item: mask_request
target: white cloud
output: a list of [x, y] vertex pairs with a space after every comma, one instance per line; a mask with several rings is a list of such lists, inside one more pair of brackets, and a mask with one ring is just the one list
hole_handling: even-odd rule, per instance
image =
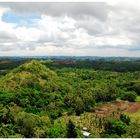
[[[140, 48], [138, 45], [140, 41], [139, 37], [140, 33], [140, 25], [138, 24], [140, 20], [139, 13], [140, 15], [140, 5], [132, 4], [121, 5], [118, 3], [111, 3], [109, 4], [101, 2], [103, 3], [81, 3], [83, 4], [75, 3], [44, 3], [33, 3], [31, 7], [31, 3], [0, 3], [1, 6], [0, 11], [0, 54], [10, 55], [14, 54], [17, 55], [21, 54], [22, 55], [100, 55], [109, 56], [114, 55], [127, 56], [140, 56], [140, 51], [139, 53]], [[8, 11], [13, 12], [18, 15], [40, 15], [40, 19], [31, 19], [34, 26], [18, 25], [18, 23], [8, 23], [3, 21], [2, 16]]]

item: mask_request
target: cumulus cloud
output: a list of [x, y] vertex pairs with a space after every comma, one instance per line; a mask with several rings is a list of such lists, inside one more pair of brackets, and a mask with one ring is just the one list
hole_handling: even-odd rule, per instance
[[[139, 13], [140, 15], [140, 5], [125, 3], [125, 5], [120, 3], [112, 4], [114, 5], [104, 2], [71, 3], [67, 3], [61, 2], [62, 3], [42, 2], [32, 3], [22, 2], [18, 3], [18, 2], [7, 3], [1, 2], [0, 5], [0, 54], [5, 54], [9, 55], [10, 53], [15, 55], [19, 54], [28, 55], [100, 55], [109, 56], [113, 55], [128, 56], [139, 56], [140, 52], [139, 42], [140, 42], [139, 36], [140, 34], [140, 25], [138, 24], [140, 20]], [[26, 23], [26, 17], [31, 16], [37, 16], [40, 18], [30, 18], [31, 23], [28, 27], [28, 22], [25, 24], [19, 23], [10, 19], [9, 18], [8, 22], [4, 20], [4, 14], [9, 12], [12, 13], [16, 16], [20, 16], [21, 20], [23, 15]]]

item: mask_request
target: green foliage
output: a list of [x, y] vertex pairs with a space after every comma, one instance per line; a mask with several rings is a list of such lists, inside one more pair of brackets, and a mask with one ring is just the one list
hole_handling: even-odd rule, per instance
[[123, 114], [120, 114], [118, 119], [118, 116], [111, 115], [111, 116], [105, 118], [105, 120], [103, 122], [104, 131], [101, 133], [102, 137], [113, 137], [115, 138], [120, 137], [125, 134], [127, 133], [128, 127], [130, 123], [130, 119], [127, 115]]
[[132, 122], [131, 123], [128, 128], [127, 131], [127, 133], [122, 136], [125, 138], [127, 138], [125, 137], [130, 138], [140, 138], [140, 124], [139, 120], [135, 120]]
[[49, 130], [47, 136], [47, 137], [52, 138], [66, 138], [67, 129], [66, 128], [66, 122], [65, 122], [62, 120], [56, 120], [52, 126]]
[[137, 96], [135, 92], [133, 91], [134, 92], [130, 91], [132, 92], [128, 91], [130, 92], [126, 92], [122, 94], [121, 99], [123, 100], [127, 100], [131, 102], [134, 102], [135, 101]]
[[[51, 137], [51, 138], [82, 137], [81, 130], [81, 122], [75, 123], [71, 121], [71, 117], [77, 117], [79, 120], [84, 112], [90, 112], [94, 114], [95, 107], [99, 104], [102, 104], [106, 102], [110, 102], [114, 101], [118, 98], [125, 100], [131, 101], [135, 101], [136, 97], [136, 93], [139, 94], [139, 87], [140, 72], [125, 72], [131, 69], [129, 67], [127, 70], [128, 63], [121, 69], [117, 68], [120, 64], [113, 62], [104, 64], [95, 63], [95, 66], [93, 70], [90, 60], [87, 65], [86, 63], [87, 61], [84, 62], [80, 61], [75, 68], [73, 64], [70, 68], [65, 67], [61, 67], [54, 65], [54, 61], [47, 62], [43, 61], [32, 60], [27, 62], [12, 70], [11, 66], [6, 65], [5, 68], [0, 64], [7, 71], [5, 76], [1, 75], [0, 82], [0, 104], [0, 137], [14, 138], [23, 137], [34, 137], [38, 138]], [[92, 122], [86, 118], [86, 120], [82, 125], [91, 124], [91, 123], [96, 124], [95, 131], [98, 131], [98, 135], [91, 134], [91, 137], [109, 137], [113, 138], [122, 137], [139, 137], [139, 123], [137, 124], [131, 121], [129, 117], [122, 113], [118, 118], [113, 116], [102, 119], [97, 118]], [[105, 71], [110, 69], [114, 71], [126, 71], [124, 72], [119, 72]], [[137, 130], [131, 133], [129, 129], [133, 129]], [[103, 66], [100, 70], [94, 70], [99, 68]], [[70, 119], [69, 123], [66, 121]], [[19, 65], [19, 63], [16, 64], [15, 66]], [[110, 66], [114, 66], [111, 69]], [[44, 65], [46, 63], [47, 67]]]
[[112, 123], [112, 133], [114, 133], [118, 135], [119, 136], [120, 136], [125, 133], [126, 133], [127, 128], [126, 130], [126, 124], [119, 120]]
[[130, 83], [132, 84], [131, 85], [129, 89], [132, 90], [134, 90], [139, 96], [140, 94], [140, 81], [134, 81]]
[[40, 90], [48, 90], [45, 87], [45, 86], [49, 88], [49, 86], [54, 86], [54, 87], [56, 86], [51, 84], [54, 83], [50, 81], [58, 79], [57, 78], [57, 74], [49, 69], [39, 62], [35, 60], [33, 60], [29, 62], [24, 64], [13, 70], [4, 77], [1, 79], [0, 84], [1, 82], [0, 86], [3, 90], [7, 90], [11, 91], [22, 88], [32, 88]]
[[126, 58], [122, 59], [124, 58], [117, 59], [119, 58], [99, 58], [98, 60], [98, 58], [94, 60], [91, 59], [93, 58], [86, 59], [86, 58], [82, 60], [83, 59], [76, 59], [72, 58], [72, 60], [68, 59], [69, 60], [56, 60], [56, 61], [54, 60], [52, 64], [51, 62], [49, 66], [53, 68], [61, 68], [65, 67], [70, 68], [89, 69], [100, 70], [108, 71], [123, 72], [131, 72], [140, 71], [140, 60], [134, 60], [130, 61], [124, 60], [128, 58]]
[[136, 100], [134, 101], [139, 102], [140, 102], [140, 96], [137, 96]]
[[74, 96], [73, 94], [69, 94], [65, 97], [64, 101], [65, 99], [65, 103], [67, 107], [67, 108], [72, 109], [74, 111], [76, 111], [74, 112], [78, 115], [81, 114], [84, 110], [84, 104], [81, 98], [77, 96]]
[[41, 128], [42, 124], [40, 117], [39, 119], [39, 116], [29, 113], [21, 112], [18, 114], [18, 116], [15, 122], [16, 122], [19, 128], [18, 131], [19, 132], [27, 138], [36, 137], [44, 137], [45, 135], [45, 131], [43, 132], [42, 130], [40, 134], [37, 133], [40, 126]]
[[28, 137], [26, 138], [33, 137], [45, 137], [46, 133], [48, 129], [47, 126], [50, 126], [50, 122], [48, 118], [45, 116], [40, 117], [37, 115], [30, 113], [23, 112], [21, 108], [16, 105], [12, 104], [14, 105], [8, 106], [4, 106], [6, 107], [1, 106], [0, 113], [1, 114], [0, 117], [1, 122], [0, 137]]
[[126, 124], [129, 125], [131, 121], [130, 122], [130, 117], [124, 114], [120, 114], [120, 120]]
[[102, 83], [96, 87], [94, 92], [95, 92], [96, 103], [97, 102], [101, 102], [101, 101], [105, 102], [108, 101], [112, 101], [116, 99], [117, 98], [117, 94], [118, 94], [115, 86], [110, 84], [107, 85], [103, 83]]

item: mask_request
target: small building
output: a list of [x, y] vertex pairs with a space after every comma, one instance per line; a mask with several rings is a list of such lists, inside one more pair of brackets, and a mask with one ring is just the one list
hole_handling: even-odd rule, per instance
[[87, 137], [90, 136], [91, 133], [87, 131], [83, 130], [81, 131], [83, 135]]

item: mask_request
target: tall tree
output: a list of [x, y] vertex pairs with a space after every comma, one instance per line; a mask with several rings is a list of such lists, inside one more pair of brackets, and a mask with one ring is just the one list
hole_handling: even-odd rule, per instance
[[77, 136], [76, 128], [74, 123], [70, 120], [69, 121], [67, 125], [67, 137], [70, 138], [76, 138]]

